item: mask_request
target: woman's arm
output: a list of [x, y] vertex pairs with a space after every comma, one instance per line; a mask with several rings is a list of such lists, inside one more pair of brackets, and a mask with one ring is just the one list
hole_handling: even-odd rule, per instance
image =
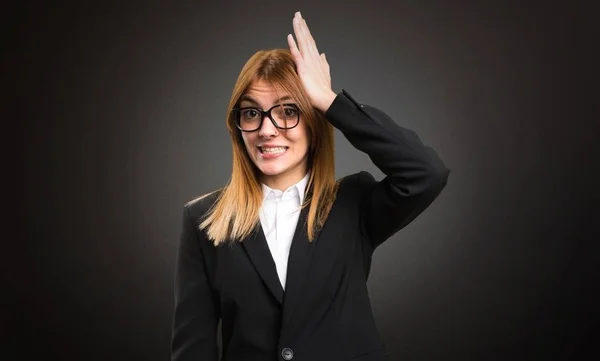
[[423, 144], [416, 133], [397, 124], [387, 115], [379, 109], [357, 102], [343, 89], [337, 96], [325, 114], [330, 123], [340, 130], [355, 148], [366, 153], [374, 164], [387, 176], [378, 183], [369, 172], [361, 172], [359, 176], [362, 191], [361, 206], [361, 228], [371, 243], [373, 250], [395, 233], [411, 222], [433, 202], [445, 186], [450, 172], [433, 149]]
[[219, 319], [219, 311], [212, 291], [209, 285], [202, 252], [194, 220], [190, 216], [188, 206], [183, 209], [183, 221], [176, 261], [175, 276], [175, 306], [173, 320], [171, 351], [171, 361], [218, 360], [217, 334], [216, 332]]
[[361, 229], [370, 241], [373, 250], [393, 234], [409, 223], [425, 209], [429, 206], [446, 185], [449, 171], [431, 148], [424, 145], [413, 131], [400, 127], [388, 116], [376, 108], [359, 104], [344, 91], [336, 95], [332, 90], [329, 64], [324, 53], [320, 54], [306, 22], [298, 11], [292, 20], [297, 43], [290, 33], [287, 41], [296, 64], [299, 77], [313, 106], [323, 112], [332, 125], [339, 129], [356, 148], [368, 154], [374, 163], [387, 177], [378, 183], [368, 172], [362, 172], [359, 177], [361, 184]]

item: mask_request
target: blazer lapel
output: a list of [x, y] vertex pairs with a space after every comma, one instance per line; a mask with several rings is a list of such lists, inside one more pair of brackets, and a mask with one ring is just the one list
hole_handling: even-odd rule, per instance
[[260, 221], [254, 233], [242, 242], [241, 242], [249, 257], [254, 266], [272, 294], [280, 304], [283, 303], [283, 295], [284, 291], [281, 284], [277, 273], [276, 266], [264, 234]]
[[288, 260], [286, 282], [286, 288], [284, 293], [283, 312], [282, 321], [285, 326], [291, 319], [296, 306], [301, 299], [302, 290], [312, 255], [320, 233], [318, 230], [315, 234], [315, 237], [312, 243], [309, 243], [307, 231], [306, 230], [309, 206], [305, 206], [301, 211], [293, 238], [289, 255]]
[[[302, 311], [298, 306], [304, 304], [305, 296], [316, 290], [305, 290], [304, 287], [307, 279], [313, 276], [310, 272], [321, 272], [329, 275], [333, 266], [330, 261], [334, 259], [340, 250], [339, 228], [327, 228], [327, 224], [344, 225], [343, 213], [338, 210], [344, 208], [344, 201], [340, 187], [336, 201], [333, 206], [323, 228], [315, 233], [315, 238], [312, 243], [309, 243], [306, 227], [309, 205], [301, 210], [296, 228], [293, 237], [288, 260], [285, 293], [282, 287], [277, 273], [275, 263], [269, 248], [260, 222], [255, 232], [248, 238], [244, 240], [242, 244], [253, 264], [270, 291], [282, 306], [282, 329], [293, 332], [285, 327], [290, 324], [295, 313], [302, 317]], [[325, 236], [328, 241], [320, 246], [320, 259], [315, 258], [315, 249], [319, 244], [319, 238], [323, 232], [330, 232]], [[313, 260], [318, 262], [312, 264]]]
[[286, 290], [284, 291], [278, 275], [273, 257], [267, 243], [263, 228], [259, 223], [256, 229], [248, 238], [241, 242], [255, 268], [272, 294], [280, 304], [284, 304], [284, 296], [287, 300], [286, 314], [292, 311], [293, 305], [290, 299], [294, 299], [300, 292], [303, 285], [304, 277], [310, 258], [312, 250], [317, 240], [319, 232], [315, 232], [315, 239], [311, 245], [308, 240], [308, 236], [306, 230], [306, 225], [309, 205], [301, 210], [293, 237], [288, 262], [286, 280]]
[[336, 200], [323, 227], [315, 233], [315, 237], [312, 243], [309, 243], [306, 228], [308, 208], [303, 209], [294, 236], [288, 261], [288, 271], [283, 305], [282, 328], [287, 333], [284, 335], [293, 335], [295, 331], [289, 327], [295, 317], [304, 318], [311, 311], [304, 306], [309, 298], [313, 298], [316, 292], [321, 292], [318, 285], [307, 284], [306, 280], [323, 279], [317, 274], [329, 275], [334, 265], [336, 258], [340, 253], [343, 246], [339, 233], [340, 229], [335, 225], [343, 227], [345, 214], [339, 210], [344, 209], [346, 200], [342, 195], [342, 187], [340, 186]]

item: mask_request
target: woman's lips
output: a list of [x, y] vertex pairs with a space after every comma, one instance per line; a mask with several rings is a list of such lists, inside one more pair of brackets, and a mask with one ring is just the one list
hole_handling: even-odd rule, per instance
[[280, 157], [286, 154], [289, 149], [289, 147], [285, 147], [285, 150], [282, 152], [271, 153], [262, 151], [262, 148], [258, 147], [258, 151], [260, 158], [265, 159], [272, 159]]

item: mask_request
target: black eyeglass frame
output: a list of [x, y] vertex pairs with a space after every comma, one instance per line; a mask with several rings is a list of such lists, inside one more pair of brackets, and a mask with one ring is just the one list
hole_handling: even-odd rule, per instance
[[[297, 104], [289, 103], [283, 104], [278, 104], [265, 111], [257, 107], [236, 107], [232, 109], [232, 112], [240, 111], [240, 113], [237, 119], [235, 119], [235, 123], [238, 129], [244, 132], [253, 132], [259, 130], [262, 126], [266, 114], [270, 120], [275, 127], [279, 129], [286, 130], [292, 129], [296, 127], [299, 123], [300, 114], [300, 110]], [[271, 115], [271, 111], [280, 106], [290, 106], [294, 108], [297, 112], [297, 117], [296, 124], [291, 127], [280, 127]], [[260, 115], [260, 122], [257, 128], [252, 130], [246, 130], [241, 128], [239, 116], [241, 116], [241, 111], [252, 109], [257, 111]]]

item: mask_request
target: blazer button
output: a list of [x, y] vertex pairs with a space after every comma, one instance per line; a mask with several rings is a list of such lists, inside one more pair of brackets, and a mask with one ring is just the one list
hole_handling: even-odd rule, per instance
[[281, 354], [284, 360], [291, 360], [293, 357], [293, 351], [289, 348], [284, 348]]

